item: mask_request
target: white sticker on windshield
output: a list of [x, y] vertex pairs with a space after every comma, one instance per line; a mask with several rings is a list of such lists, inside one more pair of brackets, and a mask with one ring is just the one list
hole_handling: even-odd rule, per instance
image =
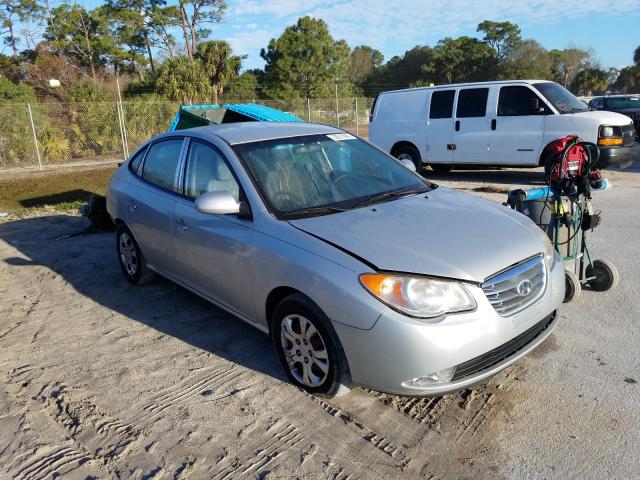
[[327, 137], [335, 141], [339, 141], [352, 140], [356, 139], [356, 137], [352, 135], [347, 133], [342, 133], [344, 134], [328, 134]]

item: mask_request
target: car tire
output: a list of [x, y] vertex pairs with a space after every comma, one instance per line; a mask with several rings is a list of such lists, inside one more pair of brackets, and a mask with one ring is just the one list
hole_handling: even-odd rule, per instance
[[413, 162], [416, 169], [416, 172], [420, 173], [422, 171], [423, 167], [418, 149], [411, 145], [402, 145], [393, 149], [392, 154], [395, 157], [399, 160], [407, 159]]
[[140, 285], [148, 282], [154, 277], [153, 273], [147, 268], [145, 260], [140, 248], [130, 230], [123, 224], [119, 224], [116, 233], [116, 250], [120, 266], [125, 276], [129, 282], [135, 285]]
[[330, 321], [318, 306], [302, 294], [297, 293], [284, 298], [275, 309], [271, 324], [271, 336], [282, 366], [291, 382], [310, 393], [329, 398], [335, 396], [343, 384], [348, 384], [348, 370], [346, 358], [336, 333]]
[[429, 165], [433, 172], [437, 174], [444, 174], [448, 173], [453, 169], [453, 165], [441, 164], [431, 164]]
[[580, 296], [582, 289], [580, 281], [578, 277], [574, 272], [565, 269], [565, 295], [563, 303], [567, 303], [575, 299]]
[[596, 277], [588, 281], [589, 286], [596, 291], [606, 291], [616, 286], [619, 280], [619, 274], [617, 268], [611, 263], [605, 260], [594, 260], [591, 264], [586, 267], [585, 273], [587, 277]]

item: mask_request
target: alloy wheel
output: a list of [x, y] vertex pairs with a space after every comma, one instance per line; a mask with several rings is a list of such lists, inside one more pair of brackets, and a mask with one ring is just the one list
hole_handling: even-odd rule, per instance
[[121, 263], [130, 277], [134, 277], [138, 268], [138, 258], [136, 249], [132, 239], [128, 233], [122, 231], [119, 241], [119, 251]]
[[320, 333], [310, 320], [300, 315], [287, 315], [281, 322], [281, 330], [280, 341], [289, 370], [293, 377], [302, 384], [308, 387], [319, 387], [326, 381], [329, 371], [329, 356], [325, 343]]

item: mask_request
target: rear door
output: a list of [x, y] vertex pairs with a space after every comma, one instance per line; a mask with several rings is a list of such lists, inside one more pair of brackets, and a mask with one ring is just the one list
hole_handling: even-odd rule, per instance
[[489, 150], [490, 144], [490, 123], [487, 112], [490, 90], [488, 86], [479, 88], [462, 88], [458, 91], [453, 138], [454, 149], [453, 154], [454, 164], [490, 164]]
[[539, 154], [541, 150], [544, 135], [546, 116], [550, 111], [543, 101], [530, 87], [522, 85], [501, 86], [498, 93], [497, 109], [492, 116], [491, 125], [492, 129], [491, 142], [491, 163], [499, 165], [537, 165], [539, 161]]
[[449, 164], [453, 162], [453, 149], [452, 145], [454, 121], [453, 116], [454, 101], [456, 90], [454, 89], [432, 91], [430, 98], [426, 134], [426, 163], [432, 163]]
[[127, 210], [128, 225], [135, 237], [149, 266], [162, 272], [171, 273], [173, 260], [171, 221], [171, 215], [174, 201], [176, 197], [178, 172], [183, 149], [184, 141], [182, 137], [161, 140], [152, 144], [147, 152], [140, 169], [138, 178], [130, 183]]

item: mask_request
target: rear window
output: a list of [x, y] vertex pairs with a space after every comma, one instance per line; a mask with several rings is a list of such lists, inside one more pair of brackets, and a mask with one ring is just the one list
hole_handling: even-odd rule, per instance
[[171, 191], [175, 191], [175, 179], [183, 141], [181, 138], [162, 141], [151, 145], [144, 162], [142, 176], [147, 181], [161, 188]]
[[487, 102], [489, 89], [487, 88], [475, 88], [471, 89], [463, 89], [459, 91], [456, 113], [457, 118], [485, 117], [486, 113]]
[[455, 90], [445, 90], [443, 91], [436, 91], [432, 93], [429, 116], [430, 119], [452, 118], [453, 106], [455, 94]]

